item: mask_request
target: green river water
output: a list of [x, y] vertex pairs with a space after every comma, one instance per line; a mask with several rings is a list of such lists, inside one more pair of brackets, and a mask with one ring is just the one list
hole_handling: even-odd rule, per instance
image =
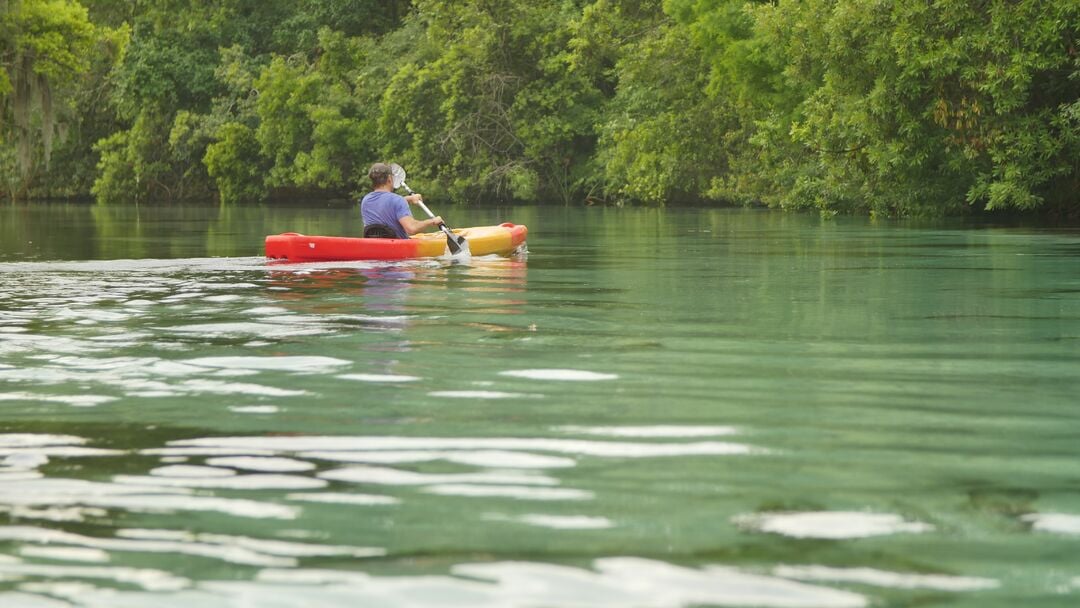
[[0, 205], [0, 607], [453, 607], [476, 608], [1006, 606], [1080, 606], [1080, 230], [945, 223], [900, 223], [743, 210], [522, 208], [437, 209], [456, 227], [512, 221], [530, 226], [527, 254], [469, 260], [269, 266], [261, 257], [263, 235], [281, 232], [357, 235], [360, 223], [353, 207], [182, 208]]

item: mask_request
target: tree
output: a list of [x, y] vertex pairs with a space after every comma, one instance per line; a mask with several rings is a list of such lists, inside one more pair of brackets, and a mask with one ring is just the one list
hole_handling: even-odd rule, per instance
[[1075, 206], [1079, 128], [1072, 107], [1080, 93], [1076, 44], [1080, 11], [1078, 3], [1049, 3], [1036, 1], [973, 3], [961, 0], [882, 3], [865, 0], [784, 0], [757, 6], [725, 1], [668, 0], [668, 10], [695, 31], [713, 67], [710, 86], [713, 92], [733, 82], [735, 90], [754, 94], [756, 110], [745, 115], [747, 153], [737, 164], [745, 172], [734, 179], [755, 188], [763, 201], [786, 206], [813, 206], [828, 211], [866, 211], [889, 215], [958, 213], [968, 208], [1032, 210], [1042, 205]]
[[13, 197], [25, 193], [39, 164], [47, 168], [50, 162], [54, 141], [70, 108], [67, 101], [77, 78], [89, 70], [91, 51], [102, 35], [89, 21], [86, 8], [70, 0], [7, 0], [0, 4], [0, 100], [3, 104], [3, 114], [0, 120], [0, 137], [15, 143], [14, 167], [6, 162], [7, 190]]

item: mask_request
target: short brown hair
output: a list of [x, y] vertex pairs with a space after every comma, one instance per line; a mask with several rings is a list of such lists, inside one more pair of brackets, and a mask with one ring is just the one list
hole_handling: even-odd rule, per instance
[[373, 164], [369, 170], [368, 176], [371, 180], [373, 188], [383, 185], [386, 181], [390, 179], [392, 175], [392, 171], [389, 165], [380, 162]]

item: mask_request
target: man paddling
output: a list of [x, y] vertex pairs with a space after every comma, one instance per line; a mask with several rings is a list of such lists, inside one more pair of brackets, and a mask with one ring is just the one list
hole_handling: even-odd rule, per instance
[[404, 239], [411, 235], [443, 223], [442, 218], [437, 216], [424, 220], [417, 220], [412, 215], [408, 205], [418, 203], [422, 198], [420, 194], [416, 193], [403, 197], [394, 192], [392, 172], [390, 165], [375, 162], [371, 167], [368, 175], [372, 183], [372, 191], [363, 197], [361, 204], [361, 213], [364, 224], [364, 238], [395, 238]]

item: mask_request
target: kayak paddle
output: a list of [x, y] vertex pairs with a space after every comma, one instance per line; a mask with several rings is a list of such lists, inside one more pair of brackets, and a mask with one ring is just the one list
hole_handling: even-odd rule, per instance
[[[470, 255], [467, 241], [462, 236], [454, 234], [444, 223], [439, 223], [438, 227], [447, 236], [447, 245], [451, 255], [457, 255], [462, 252], [466, 255]], [[393, 185], [394, 189], [402, 187], [410, 194], [415, 194], [405, 182], [406, 176], [405, 170], [399, 165], [395, 163], [390, 165], [393, 179]], [[422, 200], [417, 203], [427, 214], [430, 218], [436, 217], [425, 204]]]

